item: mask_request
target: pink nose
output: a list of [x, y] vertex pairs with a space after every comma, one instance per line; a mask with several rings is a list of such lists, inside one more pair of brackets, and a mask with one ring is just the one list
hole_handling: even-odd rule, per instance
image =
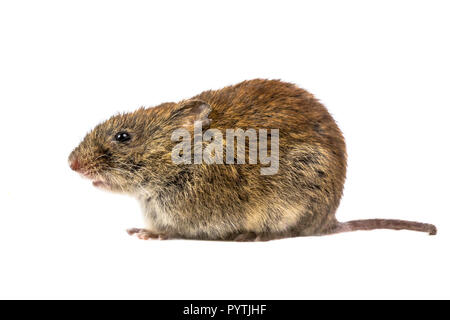
[[77, 158], [75, 158], [70, 161], [70, 168], [75, 171], [79, 171], [81, 167], [79, 162]]

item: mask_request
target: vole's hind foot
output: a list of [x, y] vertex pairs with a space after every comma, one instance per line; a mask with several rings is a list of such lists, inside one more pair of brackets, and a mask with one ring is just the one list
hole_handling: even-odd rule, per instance
[[257, 235], [253, 232], [246, 232], [248, 233], [243, 233], [239, 234], [233, 238], [233, 241], [244, 242], [254, 241], [257, 239]]
[[246, 233], [238, 234], [237, 236], [233, 238], [233, 241], [244, 242], [264, 241], [268, 241], [278, 239], [284, 238], [285, 237], [269, 234], [259, 234], [252, 232], [248, 232]]
[[167, 234], [160, 234], [149, 231], [145, 229], [137, 228], [132, 228], [126, 230], [129, 235], [136, 235], [139, 239], [143, 240], [154, 239], [165, 240], [170, 238]]

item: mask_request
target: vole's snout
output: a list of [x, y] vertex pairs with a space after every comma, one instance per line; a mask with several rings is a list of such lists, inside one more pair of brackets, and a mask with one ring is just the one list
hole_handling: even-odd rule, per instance
[[79, 162], [78, 158], [75, 157], [71, 157], [71, 159], [69, 159], [69, 165], [71, 169], [75, 171], [79, 171], [81, 168], [80, 162]]
[[77, 172], [81, 173], [81, 172], [83, 168], [82, 163], [81, 163], [78, 155], [77, 152], [73, 151], [69, 156], [68, 161], [69, 167], [73, 170]]

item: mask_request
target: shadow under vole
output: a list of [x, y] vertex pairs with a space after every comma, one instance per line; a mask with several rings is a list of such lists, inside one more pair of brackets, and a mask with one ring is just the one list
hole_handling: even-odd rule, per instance
[[[92, 180], [95, 186], [112, 191], [130, 194], [139, 200], [144, 215], [145, 229], [128, 229], [129, 234], [137, 234], [141, 239], [157, 238], [162, 239], [175, 238], [246, 241], [278, 239], [288, 237], [320, 235], [359, 230], [386, 229], [406, 229], [437, 234], [434, 225], [398, 220], [372, 219], [341, 223], [336, 220], [335, 213], [341, 199], [346, 172], [346, 152], [344, 139], [334, 120], [323, 105], [311, 94], [295, 85], [275, 80], [254, 79], [213, 91], [206, 91], [190, 99], [175, 103], [165, 103], [153, 108], [142, 108], [134, 112], [114, 116], [94, 128], [71, 154], [69, 160], [71, 168]], [[277, 174], [261, 175], [263, 164], [240, 164], [175, 164], [172, 158], [172, 151], [176, 143], [170, 139], [174, 131], [183, 128], [193, 133], [195, 123], [202, 123], [204, 132], [208, 129], [217, 129], [225, 135], [226, 129], [279, 129], [279, 161]]]

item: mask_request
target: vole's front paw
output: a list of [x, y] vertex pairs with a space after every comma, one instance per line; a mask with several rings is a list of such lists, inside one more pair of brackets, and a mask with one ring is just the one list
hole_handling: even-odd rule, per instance
[[138, 238], [143, 240], [154, 239], [165, 240], [169, 238], [168, 235], [164, 234], [160, 234], [152, 232], [148, 230], [139, 228], [132, 228], [126, 230], [129, 235], [133, 235], [135, 234]]

